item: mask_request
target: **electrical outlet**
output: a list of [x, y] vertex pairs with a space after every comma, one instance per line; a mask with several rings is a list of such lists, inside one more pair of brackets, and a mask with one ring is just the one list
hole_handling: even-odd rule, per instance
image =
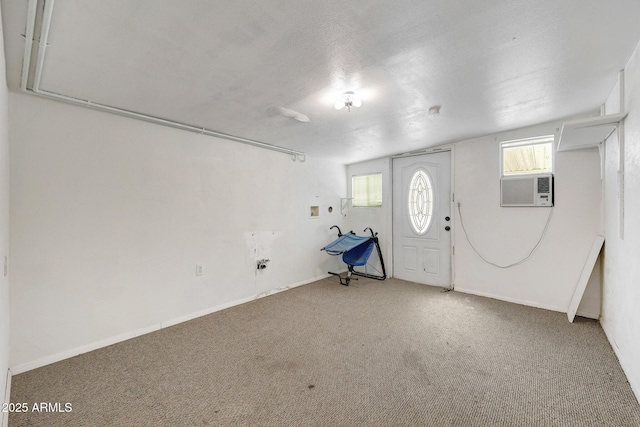
[[203, 266], [201, 265], [196, 265], [196, 276], [200, 276], [203, 275]]

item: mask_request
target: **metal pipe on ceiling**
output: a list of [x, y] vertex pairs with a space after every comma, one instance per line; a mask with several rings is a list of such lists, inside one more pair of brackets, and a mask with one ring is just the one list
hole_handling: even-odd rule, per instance
[[24, 92], [27, 88], [33, 42], [36, 16], [37, 12], [37, 0], [28, 0], [27, 19], [25, 37], [25, 49], [23, 58], [23, 62], [21, 84], [21, 88]]
[[31, 59], [38, 0], [29, 0], [25, 36], [25, 48], [22, 73], [21, 87], [24, 92], [94, 109], [182, 130], [228, 140], [291, 155], [293, 160], [306, 161], [306, 155], [302, 152], [262, 142], [236, 136], [201, 127], [194, 126], [133, 111], [80, 99], [40, 89], [40, 83], [42, 76], [44, 61], [52, 16], [54, 0], [44, 0], [44, 9], [41, 27], [40, 39], [35, 66], [34, 80], [32, 86], [28, 89], [28, 80], [31, 67]]
[[41, 90], [36, 91], [32, 89], [27, 89], [26, 92], [38, 95], [42, 97], [48, 98], [86, 107], [119, 115], [190, 132], [223, 139], [287, 154], [295, 156], [295, 159], [303, 163], [305, 159], [305, 153], [278, 146], [211, 130], [182, 123], [143, 114], [132, 111], [71, 97], [64, 95]]
[[52, 16], [53, 10], [54, 0], [45, 0], [44, 5], [44, 9], [41, 27], [40, 38], [37, 55], [37, 58], [35, 66], [35, 73], [32, 87], [35, 92], [38, 91], [42, 75], [45, 53], [46, 55], [46, 49], [48, 45], [48, 40]]

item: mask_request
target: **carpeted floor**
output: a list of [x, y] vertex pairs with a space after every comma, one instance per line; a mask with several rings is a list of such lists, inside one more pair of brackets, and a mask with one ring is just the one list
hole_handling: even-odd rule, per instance
[[[329, 278], [15, 376], [12, 382], [12, 401], [29, 403], [28, 413], [10, 413], [9, 426], [111, 426], [590, 426], [640, 426], [640, 407], [598, 322], [578, 318], [572, 325], [563, 314], [462, 294], [393, 279], [382, 282], [362, 279], [345, 288]], [[35, 412], [30, 409], [34, 402], [58, 402], [62, 412]], [[64, 403], [71, 403], [71, 412], [64, 412]]]

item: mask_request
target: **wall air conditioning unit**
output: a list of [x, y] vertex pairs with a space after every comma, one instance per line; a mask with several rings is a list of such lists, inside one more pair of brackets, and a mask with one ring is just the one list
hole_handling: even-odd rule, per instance
[[506, 207], [549, 207], [553, 206], [553, 190], [554, 186], [552, 174], [540, 174], [538, 175], [516, 176], [510, 176], [501, 178], [501, 206]]

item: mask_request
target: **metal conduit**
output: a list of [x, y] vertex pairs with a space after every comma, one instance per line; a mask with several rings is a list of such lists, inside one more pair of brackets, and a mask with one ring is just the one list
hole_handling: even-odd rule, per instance
[[28, 4], [27, 17], [25, 36], [25, 50], [23, 60], [23, 64], [21, 80], [21, 88], [24, 92], [27, 88], [27, 85], [29, 73], [30, 63], [33, 41], [36, 12], [37, 0], [29, 0]]
[[262, 142], [236, 136], [201, 127], [194, 126], [115, 107], [76, 98], [43, 90], [39, 88], [43, 67], [52, 15], [54, 0], [44, 0], [44, 9], [39, 46], [35, 66], [35, 72], [32, 87], [28, 89], [28, 81], [31, 68], [31, 59], [38, 0], [29, 0], [28, 4], [27, 19], [25, 35], [25, 47], [22, 72], [21, 88], [24, 92], [94, 109], [182, 130], [228, 140], [291, 155], [293, 160], [306, 161], [306, 155], [302, 152]]

